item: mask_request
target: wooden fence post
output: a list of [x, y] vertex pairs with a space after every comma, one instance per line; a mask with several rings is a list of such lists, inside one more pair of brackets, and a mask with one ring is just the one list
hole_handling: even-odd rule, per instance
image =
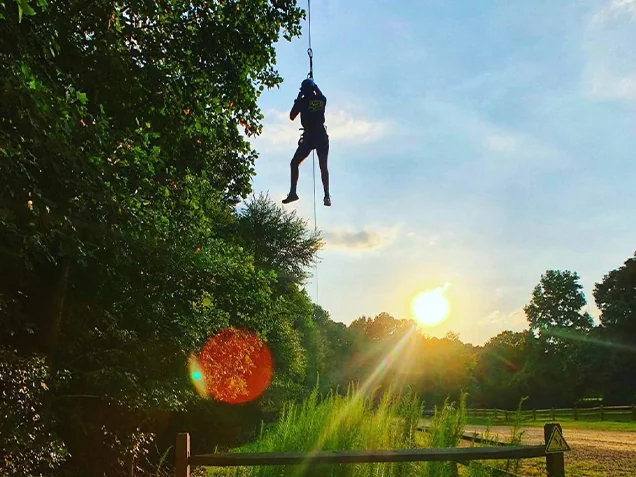
[[632, 410], [632, 421], [636, 421], [636, 404], [632, 404], [631, 408]]
[[575, 403], [573, 410], [573, 416], [575, 421], [579, 420], [578, 419], [578, 414], [576, 405]]
[[507, 422], [509, 419], [508, 410], [503, 411], [505, 412], [505, 421]]
[[[558, 453], [554, 453], [546, 454], [546, 468], [548, 477], [565, 477], [564, 456], [562, 452]], [[544, 437], [546, 449], [555, 426], [561, 428], [560, 424], [554, 424], [550, 423], [544, 425]]]
[[536, 421], [536, 409], [533, 409], [533, 421]]
[[604, 421], [604, 407], [602, 403], [600, 406], [601, 421]]
[[190, 467], [189, 463], [190, 451], [190, 438], [189, 433], [179, 433], [176, 440], [175, 455], [175, 477], [190, 477]]

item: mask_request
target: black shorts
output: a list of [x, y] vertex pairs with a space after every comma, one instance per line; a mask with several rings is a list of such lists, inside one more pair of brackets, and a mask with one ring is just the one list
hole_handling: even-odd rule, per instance
[[311, 151], [315, 149], [319, 157], [325, 159], [326, 161], [329, 150], [329, 137], [324, 127], [316, 130], [305, 130], [298, 143], [298, 148], [294, 156], [294, 159], [301, 161], [305, 159], [309, 155]]

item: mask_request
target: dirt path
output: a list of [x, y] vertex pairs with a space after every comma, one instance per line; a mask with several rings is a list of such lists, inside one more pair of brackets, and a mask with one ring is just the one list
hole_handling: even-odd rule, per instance
[[[566, 471], [568, 477], [636, 477], [636, 432], [618, 431], [606, 431], [571, 429], [566, 428], [563, 435], [573, 451], [565, 453]], [[529, 427], [524, 429], [523, 442], [529, 444], [540, 444], [544, 442], [543, 428]], [[524, 465], [524, 475], [540, 476], [545, 474], [544, 464], [534, 460]], [[495, 426], [490, 428], [490, 434], [498, 434], [498, 440], [505, 442], [510, 439], [510, 427]], [[486, 430], [486, 426], [479, 426], [469, 425], [465, 431], [470, 433], [475, 432], [482, 433]]]

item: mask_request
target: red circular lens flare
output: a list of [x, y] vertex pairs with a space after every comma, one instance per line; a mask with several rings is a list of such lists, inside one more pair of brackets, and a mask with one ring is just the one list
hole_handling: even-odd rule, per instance
[[269, 348], [255, 333], [246, 330], [231, 328], [220, 332], [209, 340], [203, 348], [198, 360], [198, 365], [202, 369], [207, 391], [218, 400], [233, 404], [248, 402], [257, 398], [268, 386], [271, 380], [273, 372], [272, 358]]

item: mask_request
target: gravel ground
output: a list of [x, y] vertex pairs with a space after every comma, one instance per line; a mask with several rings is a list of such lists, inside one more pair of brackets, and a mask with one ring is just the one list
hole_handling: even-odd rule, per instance
[[[636, 432], [618, 431], [606, 431], [575, 429], [567, 429], [563, 431], [564, 437], [572, 450], [565, 453], [566, 473], [567, 477], [636, 477]], [[539, 476], [545, 476], [545, 463], [538, 459], [524, 461], [522, 475]], [[528, 427], [524, 429], [523, 442], [529, 444], [539, 444], [544, 442], [543, 428]], [[510, 439], [510, 427], [495, 426], [490, 428], [491, 435], [497, 435], [499, 440], [504, 442]], [[465, 431], [470, 433], [475, 432], [482, 433], [486, 430], [486, 426], [477, 426], [469, 425]]]

